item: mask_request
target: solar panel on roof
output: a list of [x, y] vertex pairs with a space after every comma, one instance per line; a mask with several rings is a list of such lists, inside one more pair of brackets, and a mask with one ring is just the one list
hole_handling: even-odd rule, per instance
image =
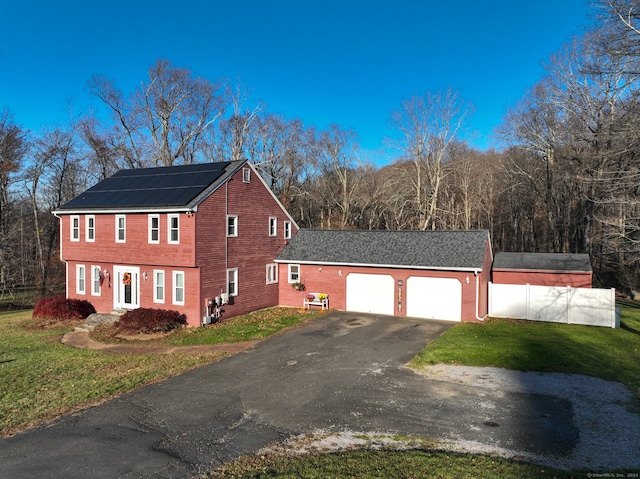
[[232, 163], [228, 162], [213, 163], [168, 167], [121, 170], [111, 177], [104, 180], [64, 205], [59, 209], [90, 208], [121, 208], [186, 206], [206, 189], [222, 177]]

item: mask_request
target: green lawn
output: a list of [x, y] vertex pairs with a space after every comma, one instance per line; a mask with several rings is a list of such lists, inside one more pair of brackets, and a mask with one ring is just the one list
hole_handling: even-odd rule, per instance
[[[116, 353], [71, 348], [60, 343], [61, 338], [72, 327], [37, 328], [30, 311], [0, 313], [0, 438], [74, 410], [98, 403], [136, 388], [220, 359], [225, 355], [218, 353], [178, 353], [156, 355], [152, 354]], [[284, 328], [308, 319], [318, 314], [289, 309], [285, 311], [269, 310], [231, 319], [223, 325], [213, 328], [201, 328], [183, 331], [155, 343], [177, 345], [208, 344], [222, 342], [232, 342], [263, 338]]]
[[209, 477], [224, 478], [265, 479], [269, 478], [290, 479], [349, 479], [353, 478], [368, 479], [452, 478], [457, 479], [527, 479], [550, 478], [566, 479], [574, 477], [585, 477], [562, 471], [493, 457], [415, 449], [406, 451], [382, 450], [378, 451], [362, 450], [325, 454], [310, 454], [292, 457], [286, 456], [265, 456], [245, 457], [210, 473]]

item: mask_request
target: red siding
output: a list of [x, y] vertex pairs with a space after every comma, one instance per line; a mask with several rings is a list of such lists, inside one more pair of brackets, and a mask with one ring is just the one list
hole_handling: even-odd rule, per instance
[[[217, 191], [201, 204], [196, 214], [197, 262], [202, 267], [201, 316], [205, 313], [206, 300], [214, 297], [226, 290], [226, 270], [234, 268], [238, 268], [238, 295], [230, 299], [230, 304], [224, 307], [224, 317], [235, 316], [278, 304], [278, 283], [266, 285], [266, 266], [273, 263], [286, 244], [284, 237], [284, 222], [290, 219], [253, 171], [250, 183], [242, 182], [241, 169], [228, 183]], [[226, 214], [238, 216], [238, 236], [226, 238]], [[269, 217], [277, 217], [277, 234], [273, 237], [269, 236]], [[292, 234], [296, 231], [292, 222]]]
[[[200, 277], [199, 268], [172, 267], [167, 265], [150, 265], [95, 262], [88, 263], [81, 261], [68, 261], [68, 267], [67, 294], [69, 298], [83, 299], [90, 302], [98, 312], [111, 312], [114, 308], [114, 290], [119, 286], [115, 284], [114, 266], [128, 266], [140, 269], [140, 307], [146, 308], [165, 309], [175, 310], [186, 315], [189, 323], [196, 325], [190, 318], [197, 318], [200, 311], [197, 306]], [[173, 271], [180, 271], [185, 273], [185, 298], [184, 305], [173, 304]], [[154, 270], [162, 270], [165, 274], [165, 298], [163, 303], [154, 303], [154, 282], [153, 278]], [[102, 271], [106, 270], [109, 274], [104, 280], [99, 295], [92, 295], [92, 266], [99, 266]], [[86, 285], [84, 294], [76, 293], [76, 266], [79, 264], [85, 265]]]
[[168, 234], [167, 227], [168, 217], [166, 213], [160, 213], [160, 244], [148, 244], [148, 214], [144, 213], [126, 214], [126, 243], [119, 243], [115, 241], [115, 214], [95, 214], [95, 242], [85, 242], [85, 227], [86, 215], [80, 215], [80, 242], [70, 242], [70, 218], [67, 214], [61, 217], [62, 225], [62, 260], [74, 259], [86, 262], [109, 261], [119, 264], [166, 264], [166, 258], [171, 258], [170, 264], [179, 267], [195, 267], [195, 250], [194, 246], [195, 230], [195, 216], [188, 216], [184, 213], [179, 215], [180, 244], [168, 244], [167, 238]]
[[555, 286], [564, 287], [569, 286], [577, 288], [592, 288], [592, 272], [555, 272], [547, 271], [543, 272], [529, 271], [505, 270], [493, 270], [493, 282], [497, 284], [527, 284], [545, 286]]

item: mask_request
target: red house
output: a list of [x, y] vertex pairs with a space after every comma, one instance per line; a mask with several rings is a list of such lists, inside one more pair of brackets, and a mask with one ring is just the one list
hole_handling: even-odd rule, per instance
[[209, 313], [208, 303], [216, 297], [228, 297], [229, 304], [224, 307], [224, 316], [228, 317], [279, 304], [278, 268], [274, 260], [299, 228], [253, 167], [247, 161], [237, 161], [167, 167], [123, 170], [104, 180], [56, 210], [54, 214], [60, 219], [61, 259], [66, 263], [67, 297], [89, 300], [100, 313], [141, 307], [176, 310], [186, 314], [189, 325], [199, 325]]
[[[492, 255], [488, 231], [343, 231], [302, 229], [295, 235], [276, 260], [279, 265], [280, 304], [301, 307], [312, 293], [327, 295], [329, 308], [349, 311], [456, 321], [480, 321], [488, 313], [488, 283], [490, 279]], [[298, 290], [299, 283], [304, 284], [304, 290]]]

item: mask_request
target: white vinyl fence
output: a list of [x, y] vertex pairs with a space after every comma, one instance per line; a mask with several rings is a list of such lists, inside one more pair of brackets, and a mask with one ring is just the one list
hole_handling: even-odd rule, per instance
[[540, 321], [590, 325], [610, 327], [614, 328], [619, 327], [619, 313], [616, 309], [615, 302], [615, 289], [605, 289], [539, 286], [526, 284], [526, 285], [497, 284], [489, 283], [489, 316], [503, 318], [524, 319]]

